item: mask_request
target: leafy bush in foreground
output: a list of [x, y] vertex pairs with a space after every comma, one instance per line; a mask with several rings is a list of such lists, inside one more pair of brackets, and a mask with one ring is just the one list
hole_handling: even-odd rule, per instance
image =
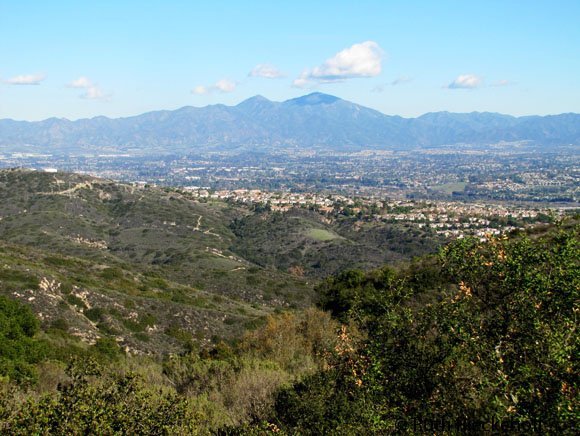
[[[580, 310], [580, 249], [577, 229], [534, 240], [524, 237], [516, 239], [490, 238], [484, 242], [473, 239], [460, 240], [444, 248], [436, 260], [425, 260], [399, 272], [388, 269], [368, 273], [350, 272], [329, 280], [321, 288], [323, 306], [344, 322], [356, 325], [366, 333], [366, 340], [354, 348], [347, 366], [333, 365], [277, 395], [276, 416], [283, 429], [304, 434], [407, 431], [422, 431], [437, 423], [438, 427], [460, 432], [494, 427], [507, 430], [573, 433], [580, 424], [578, 314]], [[345, 356], [336, 356], [336, 363]]]
[[1, 432], [18, 435], [39, 434], [138, 434], [148, 435], [179, 434], [195, 434], [199, 419], [191, 413], [188, 403], [185, 399], [174, 394], [149, 390], [138, 377], [130, 373], [114, 377], [108, 376], [99, 378], [102, 374], [97, 364], [90, 362], [72, 365], [67, 369], [72, 382], [59, 385], [57, 395], [49, 394], [36, 399], [32, 397], [19, 405], [11, 405], [12, 409], [0, 407]]

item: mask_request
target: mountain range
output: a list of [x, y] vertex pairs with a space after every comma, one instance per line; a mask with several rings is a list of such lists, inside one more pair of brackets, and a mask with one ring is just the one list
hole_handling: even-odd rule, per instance
[[386, 115], [377, 111], [327, 94], [313, 93], [308, 95], [282, 102], [271, 101], [261, 96], [252, 97], [235, 106], [213, 105], [200, 108], [190, 106], [171, 111], [155, 111], [131, 117], [113, 119], [102, 116], [74, 121], [60, 118], [52, 118], [37, 122], [18, 121], [7, 119], [0, 120], [0, 147], [7, 152], [65, 153], [123, 151], [142, 153], [177, 153], [214, 150], [256, 149], [271, 151], [280, 148], [315, 148], [337, 150], [383, 149], [442, 146], [465, 143], [480, 144], [526, 141], [542, 146], [580, 144], [580, 114], [569, 113], [557, 115], [517, 117], [488, 112], [458, 113], [441, 112], [429, 113], [416, 118], [406, 118]]

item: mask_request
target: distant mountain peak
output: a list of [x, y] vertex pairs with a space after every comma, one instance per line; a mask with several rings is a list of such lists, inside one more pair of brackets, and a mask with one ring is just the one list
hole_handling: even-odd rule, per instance
[[300, 97], [294, 99], [288, 100], [284, 103], [294, 105], [303, 106], [307, 106], [325, 104], [331, 104], [342, 99], [331, 95], [318, 92], [315, 92], [310, 94]]
[[261, 95], [256, 95], [245, 100], [238, 104], [236, 107], [243, 110], [246, 109], [252, 110], [253, 109], [268, 109], [275, 103], [270, 100], [266, 98]]
[[271, 100], [261, 95], [256, 95], [254, 96], [249, 98], [245, 100], [238, 104], [238, 106], [241, 105], [248, 103], [259, 103], [264, 102], [271, 103]]

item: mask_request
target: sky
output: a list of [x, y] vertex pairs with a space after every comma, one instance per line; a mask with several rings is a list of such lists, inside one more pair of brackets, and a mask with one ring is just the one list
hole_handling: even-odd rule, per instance
[[428, 112], [444, 111], [457, 112], [488, 111], [520, 116], [580, 112], [580, 1], [489, 0], [483, 1], [337, 1], [188, 1], [126, 0], [85, 2], [50, 0], [13, 1], [0, 0], [0, 118], [39, 120], [54, 117], [74, 119], [98, 116], [125, 117], [155, 110], [173, 110], [184, 106], [233, 105], [257, 94], [278, 102], [313, 92], [331, 94], [391, 115], [415, 117]]

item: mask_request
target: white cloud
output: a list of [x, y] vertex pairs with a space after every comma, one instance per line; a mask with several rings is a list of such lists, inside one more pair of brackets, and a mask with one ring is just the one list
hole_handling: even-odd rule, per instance
[[85, 89], [87, 90], [80, 97], [84, 99], [88, 99], [93, 100], [106, 98], [107, 96], [103, 93], [101, 89], [96, 86], [91, 86]]
[[41, 81], [45, 80], [46, 76], [43, 74], [31, 74], [27, 75], [21, 75], [5, 80], [5, 83], [15, 85], [39, 85]]
[[292, 82], [292, 86], [298, 88], [311, 88], [315, 86], [316, 82], [312, 80], [311, 80], [309, 71], [308, 70], [304, 70], [299, 77]]
[[513, 82], [512, 82], [508, 80], [503, 79], [503, 80], [496, 81], [496, 82], [492, 84], [492, 86], [497, 87], [508, 86], [513, 85]]
[[94, 100], [107, 99], [111, 96], [103, 93], [103, 92], [99, 86], [88, 78], [84, 76], [80, 76], [79, 78], [70, 82], [67, 87], [71, 88], [82, 89], [86, 90], [79, 97], [83, 99]]
[[401, 76], [397, 78], [390, 83], [393, 86], [395, 86], [411, 82], [413, 80], [411, 77], [405, 76]]
[[71, 82], [66, 86], [73, 88], [88, 88], [94, 86], [94, 85], [91, 80], [86, 77], [82, 76], [77, 79]]
[[477, 88], [481, 86], [483, 82], [482, 78], [476, 75], [470, 74], [466, 74], [464, 75], [460, 75], [452, 82], [446, 88], [453, 89], [473, 89]]
[[215, 83], [214, 88], [216, 90], [223, 93], [228, 93], [233, 92], [236, 88], [237, 84], [236, 83], [226, 79], [221, 79]]
[[193, 94], [199, 95], [203, 95], [208, 93], [209, 92], [207, 88], [207, 87], [199, 85], [200, 86], [196, 86], [192, 91]]
[[308, 82], [321, 83], [327, 83], [341, 81], [354, 78], [365, 78], [378, 76], [382, 70], [382, 61], [385, 53], [375, 41], [365, 41], [344, 49], [331, 58], [326, 60], [323, 64], [312, 69], [304, 70], [300, 76], [292, 82], [294, 87], [308, 87]]
[[213, 92], [228, 93], [235, 91], [238, 82], [234, 82], [227, 79], [221, 79], [214, 84], [210, 86], [206, 86], [200, 85], [196, 86], [190, 93], [198, 95], [203, 95], [208, 94]]
[[248, 75], [250, 77], [257, 77], [273, 79], [285, 77], [285, 76], [279, 69], [274, 66], [270, 64], [257, 64]]

